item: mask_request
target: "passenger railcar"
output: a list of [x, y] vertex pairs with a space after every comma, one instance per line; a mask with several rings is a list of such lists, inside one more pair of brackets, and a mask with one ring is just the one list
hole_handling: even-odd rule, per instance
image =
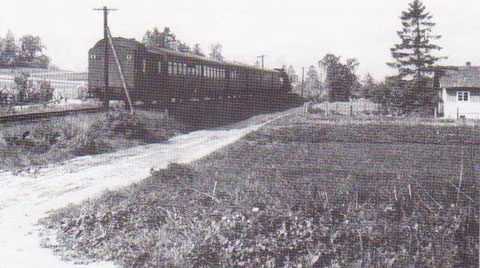
[[[180, 100], [199, 100], [210, 98], [251, 96], [265, 99], [288, 94], [291, 88], [288, 77], [282, 69], [264, 70], [255, 67], [209, 59], [202, 57], [154, 47], [148, 47], [133, 39], [118, 37], [112, 39], [114, 44], [115, 50], [121, 65], [128, 91], [132, 99], [147, 102], [153, 101], [160, 102], [170, 102]], [[89, 74], [88, 79], [89, 93], [105, 101], [116, 99], [125, 100], [125, 95], [119, 70], [111, 48], [108, 43], [108, 84], [105, 83], [104, 70], [105, 40], [101, 39], [94, 47], [89, 50]]]

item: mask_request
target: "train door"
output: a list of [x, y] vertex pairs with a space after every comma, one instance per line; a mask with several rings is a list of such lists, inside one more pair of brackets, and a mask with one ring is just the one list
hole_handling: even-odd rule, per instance
[[194, 97], [198, 91], [196, 80], [196, 70], [197, 70], [195, 65], [191, 63], [187, 64], [186, 76], [186, 80], [187, 82], [186, 87], [186, 99], [190, 99]]

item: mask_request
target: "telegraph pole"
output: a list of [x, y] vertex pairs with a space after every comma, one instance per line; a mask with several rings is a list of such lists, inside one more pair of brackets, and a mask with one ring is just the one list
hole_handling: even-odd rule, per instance
[[108, 9], [105, 5], [104, 7], [100, 9], [98, 8], [93, 10], [98, 11], [103, 11], [104, 17], [104, 40], [105, 44], [104, 53], [104, 80], [105, 90], [107, 90], [109, 85], [109, 71], [108, 50], [108, 12], [116, 10], [117, 9]]
[[257, 58], [261, 58], [262, 72], [264, 69], [264, 58], [268, 55], [263, 55], [263, 54], [259, 56], [257, 56]]
[[302, 67], [302, 75], [301, 90], [301, 95], [303, 98], [304, 88], [304, 71], [305, 67]]

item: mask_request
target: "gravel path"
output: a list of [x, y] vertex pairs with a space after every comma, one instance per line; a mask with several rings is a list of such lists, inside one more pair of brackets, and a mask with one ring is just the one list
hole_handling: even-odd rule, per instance
[[[165, 168], [170, 162], [188, 163], [207, 155], [224, 146], [234, 142], [249, 133], [272, 121], [295, 111], [295, 109], [283, 112], [257, 116], [245, 121], [224, 127], [198, 131], [172, 138], [165, 144], [154, 144], [132, 148], [108, 154], [82, 157], [70, 160], [64, 163], [15, 175], [10, 172], [0, 173], [0, 267], [81, 267], [72, 263], [61, 261], [51, 250], [42, 248], [40, 244], [38, 220], [47, 215], [49, 211], [64, 207], [70, 203], [78, 203], [87, 198], [97, 195], [107, 189], [113, 189], [131, 184], [149, 176], [151, 168]], [[97, 263], [94, 267], [112, 267], [112, 263]]]

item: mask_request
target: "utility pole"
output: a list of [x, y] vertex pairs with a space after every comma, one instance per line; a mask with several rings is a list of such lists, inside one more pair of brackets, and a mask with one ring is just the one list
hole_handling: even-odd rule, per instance
[[304, 90], [304, 71], [305, 67], [302, 67], [302, 75], [301, 90], [301, 95], [303, 98]]
[[263, 55], [263, 54], [259, 56], [256, 57], [258, 58], [262, 58], [262, 71], [263, 73], [263, 67], [264, 69], [263, 65], [264, 67], [263, 63], [265, 62], [263, 62], [265, 58], [267, 55]]
[[117, 9], [108, 9], [105, 5], [104, 7], [100, 9], [98, 8], [93, 10], [98, 11], [103, 11], [104, 17], [104, 40], [105, 44], [104, 53], [104, 80], [105, 90], [107, 90], [109, 85], [109, 71], [108, 50], [108, 12], [116, 10]]
[[257, 58], [261, 58], [261, 60], [262, 72], [264, 69], [264, 58], [268, 55], [263, 55], [263, 54], [259, 56], [257, 56]]

